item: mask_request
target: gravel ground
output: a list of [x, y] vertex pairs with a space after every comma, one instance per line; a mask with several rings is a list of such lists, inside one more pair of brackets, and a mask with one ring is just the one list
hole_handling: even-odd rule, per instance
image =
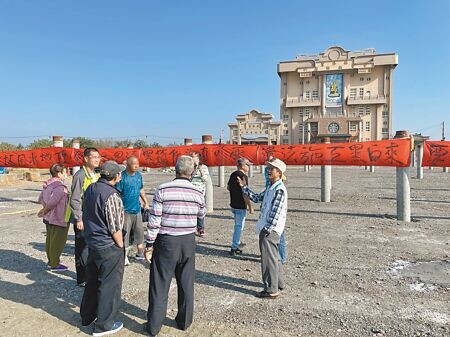
[[[254, 229], [258, 212], [248, 217], [243, 239], [247, 244], [241, 257], [228, 256], [233, 224], [226, 188], [214, 187], [214, 212], [207, 217], [207, 238], [198, 239], [194, 323], [187, 332], [176, 330], [174, 319], [176, 312], [176, 284], [172, 284], [169, 296], [168, 316], [159, 336], [450, 336], [450, 175], [441, 169], [425, 170], [424, 180], [411, 179], [412, 223], [396, 221], [395, 168], [376, 168], [374, 174], [359, 167], [333, 167], [331, 203], [320, 203], [320, 168], [314, 167], [309, 173], [298, 167], [289, 167], [287, 174], [289, 199], [287, 234], [289, 255], [285, 270], [287, 287], [277, 300], [256, 299], [255, 294], [262, 289], [257, 235]], [[36, 202], [42, 184], [22, 181], [15, 186], [0, 187], [0, 270], [0, 336], [85, 336], [93, 330], [81, 326], [78, 313], [82, 292], [75, 284], [73, 230], [61, 260], [71, 267], [66, 273], [53, 273], [46, 270], [45, 243], [45, 227], [35, 215], [40, 206]], [[125, 270], [120, 318], [126, 326], [117, 336], [142, 336], [146, 314], [148, 287], [148, 266], [133, 261]], [[143, 177], [149, 199], [157, 184], [173, 179], [173, 174], [152, 170]], [[262, 190], [263, 176], [258, 173], [249, 181], [254, 190]], [[227, 177], [233, 168], [227, 168]]]

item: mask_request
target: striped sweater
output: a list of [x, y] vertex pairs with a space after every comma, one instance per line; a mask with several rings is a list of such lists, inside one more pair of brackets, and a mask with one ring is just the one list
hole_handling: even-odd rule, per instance
[[146, 242], [147, 248], [152, 246], [158, 234], [164, 234], [176, 236], [189, 234], [195, 232], [197, 227], [197, 218], [203, 220], [206, 214], [205, 201], [204, 197], [201, 191], [197, 188], [186, 178], [176, 178], [173, 181], [160, 185], [155, 192], [150, 211], [149, 221], [147, 225]]

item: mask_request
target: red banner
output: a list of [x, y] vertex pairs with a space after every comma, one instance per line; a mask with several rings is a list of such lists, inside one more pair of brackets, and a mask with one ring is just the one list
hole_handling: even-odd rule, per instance
[[[233, 145], [227, 144], [179, 146], [175, 147], [131, 149], [124, 148], [98, 149], [103, 160], [114, 160], [121, 164], [131, 155], [137, 156], [141, 166], [156, 168], [174, 166], [178, 156], [195, 152], [201, 153], [205, 164], [209, 166], [235, 166], [238, 158], [245, 157], [257, 165], [264, 164], [270, 154], [271, 155], [282, 160], [288, 165], [331, 165], [354, 166], [382, 166], [407, 167], [410, 163], [410, 138], [379, 141], [320, 144], [288, 145]], [[58, 162], [68, 167], [79, 166], [83, 165], [83, 149], [63, 148], [52, 147], [32, 150], [12, 151], [0, 151], [0, 166], [5, 167], [38, 168], [48, 168], [53, 164]]]
[[425, 141], [424, 149], [424, 153], [422, 162], [422, 166], [439, 167], [450, 167], [450, 141]]

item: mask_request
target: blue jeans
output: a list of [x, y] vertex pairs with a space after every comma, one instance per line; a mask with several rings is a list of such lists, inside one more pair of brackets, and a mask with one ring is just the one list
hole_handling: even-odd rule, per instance
[[281, 236], [280, 235], [279, 248], [278, 246], [279, 255], [281, 262], [283, 265], [286, 261], [287, 257], [287, 243], [285, 233], [285, 231], [284, 230]]
[[247, 210], [245, 209], [234, 209], [233, 207], [232, 212], [234, 215], [234, 220], [235, 222], [233, 235], [231, 247], [232, 249], [236, 249], [239, 247], [241, 235], [243, 230], [244, 230], [246, 214], [247, 214]]

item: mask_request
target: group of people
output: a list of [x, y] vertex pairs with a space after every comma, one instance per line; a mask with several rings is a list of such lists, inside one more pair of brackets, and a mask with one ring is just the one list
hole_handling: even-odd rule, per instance
[[[113, 161], [106, 161], [100, 166], [101, 156], [96, 148], [85, 148], [84, 153], [84, 166], [74, 174], [70, 193], [64, 183], [67, 173], [63, 165], [55, 164], [50, 168], [51, 178], [46, 182], [39, 198], [43, 207], [38, 215], [42, 216], [47, 229], [46, 249], [49, 268], [54, 271], [66, 270], [67, 266], [61, 264], [60, 257], [66, 243], [69, 223], [73, 223], [75, 234], [75, 260], [78, 286], [85, 287], [80, 309], [82, 326], [94, 325], [93, 336], [101, 336], [114, 333], [122, 329], [123, 323], [116, 321], [121, 295], [124, 266], [128, 264], [130, 245], [136, 244], [136, 260], [147, 260], [150, 264], [149, 301], [146, 330], [150, 336], [156, 336], [159, 332], [166, 314], [168, 297], [171, 279], [175, 276], [178, 289], [178, 313], [175, 319], [179, 328], [185, 330], [192, 324], [194, 311], [195, 235], [205, 238], [205, 184], [209, 176], [208, 168], [201, 161], [201, 155], [197, 153], [177, 158], [175, 169], [175, 179], [156, 188], [151, 205], [147, 201], [139, 168], [139, 159], [133, 156], [128, 158], [125, 167]], [[286, 166], [279, 158], [267, 161], [269, 185], [264, 191], [258, 194], [249, 189], [247, 175], [251, 162], [244, 157], [237, 160], [237, 170], [231, 174], [228, 185], [232, 210], [235, 222], [230, 252], [233, 256], [242, 254], [243, 243], [241, 239], [247, 212], [253, 213], [251, 201], [262, 204], [257, 225], [264, 289], [257, 295], [262, 298], [276, 298], [285, 287], [279, 249], [280, 239], [284, 234], [287, 209], [287, 192], [283, 180]], [[149, 215], [147, 223], [142, 223], [141, 209]]]

